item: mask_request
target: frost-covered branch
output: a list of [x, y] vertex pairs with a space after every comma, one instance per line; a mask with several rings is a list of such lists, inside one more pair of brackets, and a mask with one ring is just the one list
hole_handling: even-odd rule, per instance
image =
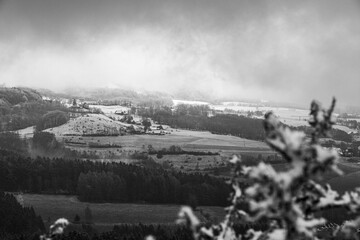
[[[198, 219], [196, 227], [192, 227], [195, 239], [250, 239], [254, 240], [267, 239], [281, 240], [289, 239], [293, 240], [300, 239], [317, 239], [317, 228], [326, 223], [326, 219], [314, 217], [317, 211], [335, 207], [343, 207], [353, 212], [359, 211], [360, 206], [359, 191], [347, 193], [341, 196], [327, 185], [322, 185], [320, 181], [324, 173], [332, 172], [342, 174], [341, 170], [337, 166], [339, 156], [336, 151], [320, 147], [319, 138], [323, 136], [328, 136], [333, 124], [332, 115], [335, 105], [334, 98], [329, 109], [322, 108], [320, 104], [315, 101], [311, 102], [309, 123], [312, 128], [311, 138], [307, 138], [303, 132], [294, 131], [280, 123], [272, 112], [265, 114], [264, 128], [268, 145], [278, 152], [288, 161], [289, 169], [285, 171], [277, 171], [269, 164], [261, 163], [254, 167], [247, 167], [241, 166], [241, 160], [235, 156], [231, 161], [234, 165], [234, 175], [230, 182], [233, 189], [230, 199], [231, 205], [226, 208], [226, 217], [222, 223], [206, 228], [202, 226]], [[233, 226], [235, 222], [242, 224], [259, 221], [266, 218], [271, 223], [269, 228], [265, 231], [255, 231], [251, 229], [243, 236], [236, 236]], [[346, 237], [352, 235], [360, 224], [360, 218], [344, 224], [342, 228], [338, 228], [336, 233], [344, 232]], [[241, 178], [246, 178], [252, 184], [244, 189], [240, 189]], [[249, 208], [248, 213], [238, 207], [242, 201], [248, 204]], [[191, 216], [189, 211], [187, 215]]]
[[68, 220], [64, 218], [59, 218], [51, 225], [49, 229], [49, 233], [47, 235], [45, 234], [41, 236], [40, 235], [40, 240], [51, 240], [55, 235], [59, 235], [63, 234], [66, 227], [70, 224]]

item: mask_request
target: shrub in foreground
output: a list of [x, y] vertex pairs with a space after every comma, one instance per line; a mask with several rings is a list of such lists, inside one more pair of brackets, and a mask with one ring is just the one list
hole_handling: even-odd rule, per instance
[[[293, 131], [282, 125], [271, 112], [266, 114], [264, 124], [267, 144], [284, 157], [290, 166], [288, 170], [278, 173], [271, 165], [260, 163], [254, 167], [243, 167], [240, 158], [234, 157], [231, 161], [234, 165], [234, 175], [231, 181], [233, 189], [231, 196], [231, 205], [226, 209], [227, 214], [223, 222], [217, 225], [203, 226], [189, 207], [183, 207], [179, 214], [179, 221], [187, 224], [192, 230], [195, 239], [245, 239], [258, 240], [262, 239], [273, 240], [319, 239], [317, 229], [325, 224], [327, 220], [318, 216], [318, 212], [331, 208], [344, 208], [351, 212], [358, 212], [360, 205], [359, 191], [347, 192], [341, 196], [329, 186], [320, 184], [323, 173], [330, 172], [341, 173], [337, 166], [338, 156], [336, 151], [320, 147], [319, 138], [323, 136], [327, 136], [333, 124], [331, 117], [335, 104], [335, 99], [328, 110], [323, 109], [318, 102], [312, 102], [311, 106], [309, 123], [312, 128], [311, 139], [307, 138], [303, 132]], [[348, 221], [340, 226], [335, 226], [328, 239], [359, 239], [357, 231], [360, 226], [360, 217], [354, 220]], [[235, 223], [250, 224], [264, 219], [268, 225], [267, 229], [263, 231], [248, 230], [245, 234], [237, 235], [234, 229]], [[251, 181], [250, 186], [244, 189], [240, 189], [240, 180], [245, 177]], [[250, 209], [246, 212], [240, 206], [244, 201]]]

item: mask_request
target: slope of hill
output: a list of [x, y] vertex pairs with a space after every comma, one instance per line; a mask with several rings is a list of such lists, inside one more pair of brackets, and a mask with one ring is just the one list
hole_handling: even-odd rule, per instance
[[122, 129], [128, 125], [117, 121], [113, 121], [113, 120], [101, 114], [88, 114], [71, 120], [67, 123], [57, 127], [44, 130], [47, 132], [53, 133], [57, 136], [73, 135], [84, 136], [98, 135], [99, 136], [104, 135], [108, 136], [113, 135], [117, 135], [121, 134]]
[[32, 89], [28, 88], [9, 88], [1, 87], [0, 90], [0, 100], [0, 105], [2, 105], [6, 104], [9, 106], [15, 105], [20, 103], [32, 101], [37, 101], [42, 99], [42, 96], [36, 91]]
[[12, 131], [21, 129], [26, 128], [30, 126], [36, 125], [38, 121], [42, 116], [50, 111], [59, 110], [63, 111], [67, 111], [65, 107], [60, 103], [56, 101], [43, 101], [41, 94], [34, 90], [29, 88], [10, 88], [0, 87], [0, 131]]

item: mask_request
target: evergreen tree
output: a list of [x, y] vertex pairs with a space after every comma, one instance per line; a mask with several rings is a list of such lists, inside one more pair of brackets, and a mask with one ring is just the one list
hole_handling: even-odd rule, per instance
[[91, 224], [93, 223], [93, 219], [92, 212], [89, 206], [90, 205], [87, 205], [84, 211], [85, 221], [83, 221], [87, 224]]

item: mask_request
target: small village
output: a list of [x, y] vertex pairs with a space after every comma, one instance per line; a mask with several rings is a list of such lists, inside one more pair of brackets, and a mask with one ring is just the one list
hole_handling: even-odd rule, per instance
[[137, 108], [133, 106], [129, 107], [128, 106], [112, 105], [109, 106], [105, 105], [101, 105], [95, 101], [88, 101], [81, 99], [61, 99], [60, 102], [67, 107], [70, 118], [70, 122], [79, 122], [78, 126], [74, 126], [78, 128], [84, 127], [79, 120], [89, 118], [88, 121], [94, 122], [101, 121], [108, 123], [111, 123], [111, 125], [102, 124], [98, 123], [92, 131], [88, 129], [87, 132], [82, 132], [82, 135], [104, 135], [109, 136], [131, 134], [143, 134], [160, 135], [171, 134], [168, 130], [168, 126], [160, 125], [148, 118], [140, 117], [137, 113]]

